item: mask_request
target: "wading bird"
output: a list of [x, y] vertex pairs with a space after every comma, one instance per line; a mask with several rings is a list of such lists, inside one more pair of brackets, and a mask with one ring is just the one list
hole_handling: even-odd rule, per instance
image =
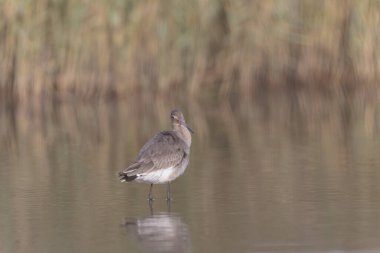
[[153, 200], [152, 193], [153, 184], [167, 184], [167, 200], [171, 201], [170, 183], [178, 177], [183, 174], [189, 162], [190, 149], [191, 143], [191, 133], [194, 133], [186, 123], [183, 115], [181, 111], [176, 109], [171, 112], [172, 131], [163, 131], [157, 134], [144, 145], [140, 151], [135, 162], [119, 173], [119, 178], [121, 182], [126, 182], [133, 181], [147, 183], [151, 184], [148, 197], [149, 202]]

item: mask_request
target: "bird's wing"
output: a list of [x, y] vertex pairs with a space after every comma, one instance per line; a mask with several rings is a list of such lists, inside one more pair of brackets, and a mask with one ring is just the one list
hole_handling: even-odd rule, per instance
[[155, 167], [153, 162], [151, 161], [139, 161], [134, 163], [127, 168], [122, 171], [122, 174], [126, 174], [129, 177], [135, 176], [139, 174], [143, 174], [153, 170]]
[[140, 151], [138, 156], [136, 162], [130, 166], [124, 171], [131, 175], [143, 174], [156, 169], [172, 167], [178, 165], [182, 160], [185, 156], [189, 154], [189, 149], [185, 142], [180, 139], [174, 132], [170, 131], [165, 131], [159, 133], [146, 143]]

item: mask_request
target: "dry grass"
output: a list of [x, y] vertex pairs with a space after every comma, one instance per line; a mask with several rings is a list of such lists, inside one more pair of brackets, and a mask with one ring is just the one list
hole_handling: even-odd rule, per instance
[[63, 98], [74, 95], [83, 98], [96, 98], [113, 96], [126, 97], [137, 95], [152, 97], [168, 96], [173, 91], [181, 95], [189, 93], [193, 96], [216, 94], [220, 97], [227, 97], [235, 94], [248, 97], [261, 92], [303, 90], [320, 91], [324, 93], [345, 93], [360, 89], [369, 92], [378, 91], [379, 68], [380, 20], [380, 2], [368, 0], [324, 1], [297, 1], [293, 0], [277, 1], [245, 1], [211, 0], [181, 1], [177, 0], [157, 1], [114, 0], [110, 1], [42, 0], [27, 1], [1, 0], [0, 5], [0, 93], [2, 98], [26, 100], [36, 97]]

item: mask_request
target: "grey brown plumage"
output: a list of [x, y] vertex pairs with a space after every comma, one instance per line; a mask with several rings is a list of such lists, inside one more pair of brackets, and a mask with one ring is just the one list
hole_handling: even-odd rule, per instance
[[[173, 110], [171, 114], [172, 125], [173, 131], [162, 131], [156, 135], [143, 146], [139, 153], [135, 162], [119, 173], [119, 177], [122, 182], [127, 182], [132, 181], [143, 182], [153, 184], [160, 184], [169, 183], [182, 174], [183, 174], [189, 162], [190, 149], [191, 143], [191, 134], [192, 130], [186, 124], [182, 113], [177, 110]], [[168, 184], [168, 199], [170, 197], [170, 189]], [[150, 190], [149, 198], [151, 199], [151, 192]]]

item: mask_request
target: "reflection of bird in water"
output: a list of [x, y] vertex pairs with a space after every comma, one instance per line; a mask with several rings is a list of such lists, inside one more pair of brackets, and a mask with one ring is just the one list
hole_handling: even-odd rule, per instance
[[191, 143], [191, 135], [192, 131], [186, 124], [183, 114], [178, 110], [171, 111], [172, 131], [164, 131], [159, 133], [146, 143], [141, 149], [135, 162], [119, 173], [119, 177], [122, 182], [127, 182], [132, 181], [148, 183], [150, 184], [150, 189], [148, 199], [152, 202], [152, 192], [153, 184], [163, 184], [167, 183], [167, 200], [171, 200], [170, 186], [170, 182], [174, 180], [178, 177], [183, 174], [189, 162], [190, 149]]
[[124, 223], [127, 230], [127, 234], [135, 234], [138, 247], [144, 252], [173, 252], [178, 253], [187, 252], [191, 252], [191, 242], [188, 227], [177, 214], [168, 213], [164, 212], [149, 216], [145, 218], [140, 218], [128, 220]]

